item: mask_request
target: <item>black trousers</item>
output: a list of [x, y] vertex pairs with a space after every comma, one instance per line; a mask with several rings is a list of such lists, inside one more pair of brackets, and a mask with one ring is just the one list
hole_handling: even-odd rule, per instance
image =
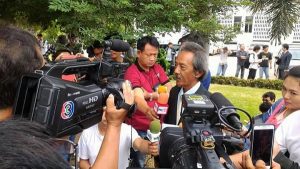
[[254, 69], [250, 68], [249, 70], [248, 79], [255, 79], [257, 69]]
[[285, 75], [285, 73], [284, 69], [278, 69], [278, 79], [279, 79], [283, 80]]

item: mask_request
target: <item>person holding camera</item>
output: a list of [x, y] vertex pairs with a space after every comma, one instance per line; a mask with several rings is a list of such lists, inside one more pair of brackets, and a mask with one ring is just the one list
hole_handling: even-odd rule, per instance
[[87, 50], [88, 56], [90, 61], [98, 61], [96, 60], [100, 61], [102, 60], [104, 49], [104, 47], [99, 40], [95, 40], [92, 45], [87, 48]]
[[[50, 137], [46, 128], [43, 126], [35, 122], [24, 120], [8, 120], [0, 122], [0, 131], [2, 131], [0, 137], [0, 153], [1, 151], [0, 162], [1, 169], [23, 168], [38, 169], [45, 168], [66, 169], [70, 169], [72, 168], [55, 149], [55, 139]], [[121, 126], [126, 116], [128, 110], [122, 108], [117, 110], [115, 104], [114, 95], [110, 95], [106, 101], [106, 114], [105, 114], [107, 122], [106, 131], [102, 144], [95, 161], [94, 165], [89, 168], [91, 169], [116, 169], [118, 168], [120, 136]], [[134, 95], [130, 83], [126, 82], [122, 86], [125, 103], [132, 105], [134, 101]]]
[[12, 116], [12, 112], [13, 104], [14, 103], [19, 81], [23, 74], [32, 73], [36, 70], [41, 68], [45, 63], [37, 40], [33, 35], [28, 32], [13, 27], [7, 26], [0, 26], [0, 94], [0, 121], [8, 119]]
[[[108, 122], [106, 118], [106, 110], [104, 110], [103, 116], [101, 121], [97, 124], [89, 128], [84, 130], [81, 135], [79, 141], [79, 145], [80, 169], [88, 169], [94, 165], [96, 159], [101, 146], [102, 141], [105, 136], [108, 125]], [[123, 123], [121, 125], [120, 137], [119, 150], [119, 157], [118, 168], [121, 169], [128, 167], [129, 163], [129, 155], [131, 146], [136, 150], [141, 152], [141, 153], [154, 155], [154, 156], [158, 155], [158, 142], [151, 143], [150, 141], [142, 139], [138, 134], [134, 128], [131, 128], [131, 126]], [[126, 83], [130, 83], [127, 80]], [[132, 102], [133, 104], [133, 99]]]

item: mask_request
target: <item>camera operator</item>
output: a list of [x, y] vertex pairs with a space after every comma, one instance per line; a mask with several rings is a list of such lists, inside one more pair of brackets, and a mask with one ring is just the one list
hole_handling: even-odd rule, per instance
[[[0, 151], [2, 155], [0, 155], [0, 165], [2, 169], [21, 168], [26, 168], [37, 169], [44, 168], [67, 169], [71, 168], [62, 157], [50, 146], [53, 141], [46, 133], [48, 133], [44, 127], [34, 122], [13, 120], [9, 120], [4, 122], [0, 122], [0, 129], [1, 133], [0, 138]], [[120, 137], [121, 125], [126, 115], [126, 109], [116, 109], [114, 102], [114, 96], [110, 95], [106, 101], [107, 110], [106, 111], [107, 126], [106, 133], [104, 137], [102, 145], [95, 162], [91, 169], [98, 169], [102, 168], [117, 169]], [[133, 104], [133, 100], [134, 96], [131, 87], [129, 83], [124, 83], [122, 87], [126, 104]]]
[[208, 62], [205, 50], [201, 46], [196, 43], [192, 42], [185, 42], [181, 47], [176, 60], [176, 64], [174, 73], [176, 78], [176, 86], [172, 88], [170, 92], [170, 96], [168, 102], [169, 108], [166, 116], [165, 117], [164, 122], [168, 124], [178, 124], [179, 122], [181, 113], [183, 112], [182, 107], [182, 94], [196, 94], [205, 95], [209, 97], [210, 93], [202, 86], [200, 82], [208, 71]]
[[102, 60], [102, 58], [104, 47], [99, 40], [95, 40], [93, 43], [93, 45], [89, 46], [87, 49], [88, 56], [90, 60], [91, 61]]
[[37, 39], [33, 35], [28, 32], [13, 27], [5, 26], [0, 26], [0, 94], [1, 92], [0, 101], [0, 121], [5, 120], [11, 117], [12, 113], [12, 109], [19, 81], [22, 76], [27, 73], [31, 73], [40, 68], [44, 65], [44, 60], [41, 53]]

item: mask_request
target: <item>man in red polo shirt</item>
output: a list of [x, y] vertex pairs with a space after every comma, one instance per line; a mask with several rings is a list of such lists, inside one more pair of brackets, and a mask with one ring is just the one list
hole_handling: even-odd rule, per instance
[[[135, 98], [135, 102], [137, 106], [136, 112], [132, 114], [132, 119], [128, 119], [127, 123], [133, 126], [137, 131], [139, 135], [143, 138], [147, 135], [147, 129], [149, 129], [149, 125], [152, 120], [159, 118], [153, 109], [155, 101], [158, 97], [158, 94], [156, 88], [160, 85], [166, 85], [170, 91], [171, 87], [172, 87], [166, 74], [162, 67], [156, 63], [159, 49], [159, 43], [155, 37], [146, 36], [141, 38], [137, 42], [137, 58], [136, 63], [131, 65], [127, 70], [125, 74], [125, 79], [130, 81], [134, 90]], [[137, 152], [134, 158], [134, 163], [139, 163], [134, 167], [144, 167], [144, 155]]]

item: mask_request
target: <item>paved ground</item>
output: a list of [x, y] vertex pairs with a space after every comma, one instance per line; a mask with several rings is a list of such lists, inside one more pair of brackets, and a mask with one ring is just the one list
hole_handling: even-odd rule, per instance
[[[235, 76], [237, 62], [237, 58], [235, 57], [228, 57], [228, 67], [226, 71], [225, 76]], [[211, 72], [212, 76], [216, 76], [217, 71], [219, 62], [219, 55], [215, 55], [213, 56], [209, 56], [209, 68]], [[270, 79], [276, 79], [276, 77], [274, 75], [274, 69], [272, 68], [269, 73], [270, 77]], [[247, 79], [249, 70], [247, 69], [245, 69], [244, 79]], [[259, 76], [259, 70], [257, 70], [256, 77], [257, 79]], [[239, 76], [240, 78], [240, 75]]]

